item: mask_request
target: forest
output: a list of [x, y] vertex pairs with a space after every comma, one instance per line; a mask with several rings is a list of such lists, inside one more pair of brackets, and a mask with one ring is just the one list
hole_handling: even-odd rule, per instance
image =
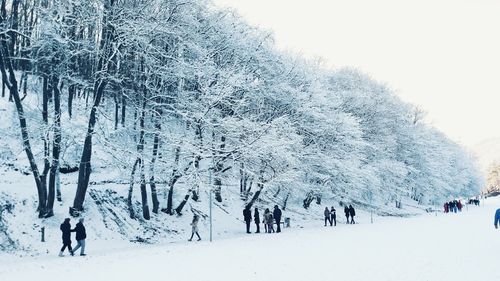
[[[417, 107], [402, 101], [390, 87], [353, 68], [333, 69], [276, 48], [271, 33], [249, 25], [235, 11], [217, 8], [212, 2], [201, 0], [0, 0], [0, 62], [2, 97], [15, 109], [16, 131], [0, 131], [0, 134], [14, 134], [23, 151], [27, 174], [33, 178], [33, 193], [37, 198], [36, 212], [40, 218], [53, 217], [56, 200], [73, 200], [68, 212], [73, 216], [84, 214], [90, 186], [97, 181], [122, 184], [127, 191], [126, 206], [129, 217], [147, 220], [156, 215], [180, 215], [188, 202], [201, 200], [200, 194], [211, 190], [216, 202], [223, 202], [228, 191], [238, 192], [241, 206], [251, 207], [266, 193], [284, 208], [291, 203], [306, 208], [326, 197], [367, 206], [396, 205], [403, 199], [410, 199], [419, 204], [441, 204], [442, 200], [478, 194], [483, 180], [468, 152], [425, 121], [425, 113]], [[60, 185], [60, 173], [75, 174], [76, 193], [65, 194]]]

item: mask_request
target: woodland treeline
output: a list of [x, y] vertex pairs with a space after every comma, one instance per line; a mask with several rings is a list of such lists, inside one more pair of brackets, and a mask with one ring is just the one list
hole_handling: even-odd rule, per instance
[[[134, 203], [136, 192], [142, 207], [140, 216], [148, 220], [153, 213], [180, 214], [188, 200], [201, 201], [200, 193], [212, 188], [217, 201], [222, 202], [228, 189], [236, 189], [245, 205], [252, 206], [263, 192], [268, 193], [285, 207], [291, 201], [306, 207], [323, 196], [386, 204], [409, 198], [421, 203], [438, 203], [445, 197], [476, 194], [481, 184], [481, 179], [469, 155], [460, 147], [423, 121], [423, 112], [396, 97], [390, 88], [353, 69], [332, 70], [275, 49], [272, 35], [247, 24], [234, 12], [217, 8], [210, 1], [167, 0], [0, 0], [0, 69], [2, 76], [2, 98], [11, 101], [19, 120], [19, 134], [36, 186], [39, 217], [53, 216], [54, 201], [60, 197], [59, 172], [78, 171], [77, 187], [70, 213], [76, 217], [83, 211], [89, 183], [96, 168], [94, 150], [108, 155], [105, 169], [119, 169], [128, 186], [128, 205], [131, 218], [138, 216]], [[38, 116], [27, 114], [26, 108], [38, 101], [42, 107]], [[78, 157], [65, 156], [63, 152], [71, 148], [78, 152]], [[78, 135], [78, 125], [86, 124]]]

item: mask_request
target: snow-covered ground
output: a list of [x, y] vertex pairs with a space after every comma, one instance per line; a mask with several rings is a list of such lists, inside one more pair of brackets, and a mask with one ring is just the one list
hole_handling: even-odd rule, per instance
[[429, 214], [411, 218], [375, 218], [375, 223], [370, 225], [368, 217], [359, 217], [361, 224], [353, 225], [340, 224], [335, 228], [328, 227], [290, 228], [279, 234], [254, 234], [218, 240], [211, 243], [206, 241], [207, 233], [201, 233], [205, 241], [157, 245], [147, 245], [114, 251], [102, 251], [90, 242], [87, 246], [88, 257], [58, 257], [53, 254], [11, 259], [0, 264], [0, 280], [57, 280], [61, 279], [82, 280], [249, 280], [368, 280], [372, 281], [407, 280], [429, 281], [434, 280], [470, 280], [493, 281], [500, 280], [500, 270], [498, 263], [500, 244], [500, 231], [493, 228], [493, 212], [500, 207], [500, 198], [489, 198], [482, 207], [469, 207], [459, 214]]

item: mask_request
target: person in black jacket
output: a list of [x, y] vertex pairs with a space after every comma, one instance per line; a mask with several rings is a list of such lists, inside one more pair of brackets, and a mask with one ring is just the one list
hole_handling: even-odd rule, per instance
[[349, 207], [346, 205], [344, 209], [344, 212], [347, 220], [347, 224], [349, 224]]
[[245, 209], [243, 211], [244, 220], [246, 224], [246, 233], [251, 233], [250, 230], [250, 225], [252, 220], [252, 216], [251, 211], [248, 207], [245, 207]]
[[330, 226], [332, 226], [332, 222], [333, 222], [333, 226], [336, 226], [336, 211], [334, 207], [332, 205], [330, 212], [331, 219], [330, 220]]
[[73, 252], [75, 252], [80, 248], [81, 248], [80, 252], [80, 256], [85, 256], [85, 246], [86, 232], [85, 228], [83, 224], [84, 220], [83, 218], [80, 218], [78, 224], [77, 222], [76, 227], [70, 232], [76, 232], [76, 235], [77, 245], [74, 249]]
[[274, 220], [276, 221], [277, 227], [277, 231], [275, 232], [280, 233], [281, 231], [280, 224], [282, 215], [282, 211], [279, 209], [278, 205], [275, 205], [274, 208], [273, 214]]
[[65, 250], [67, 246], [69, 251], [72, 256], [74, 255], [71, 244], [71, 230], [70, 219], [66, 218], [62, 224], [60, 225], [60, 229], [62, 232], [62, 236], [63, 246], [60, 251], [59, 256], [62, 257], [63, 255], [64, 250]]
[[355, 224], [354, 218], [355, 214], [355, 209], [351, 206], [353, 205], [349, 205], [349, 213], [351, 217], [351, 224]]
[[254, 217], [254, 221], [256, 225], [256, 229], [257, 229], [255, 233], [260, 233], [260, 215], [258, 209], [259, 208], [255, 208]]

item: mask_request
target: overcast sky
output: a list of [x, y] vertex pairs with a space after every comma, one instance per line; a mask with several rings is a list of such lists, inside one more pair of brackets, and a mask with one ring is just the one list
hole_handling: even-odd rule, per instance
[[299, 52], [307, 57], [322, 57], [333, 67], [354, 66], [371, 75], [374, 79], [387, 83], [405, 100], [421, 106], [428, 114], [428, 121], [454, 139], [469, 147], [487, 139], [500, 137], [500, 57], [500, 0], [306, 0], [214, 0], [217, 5], [235, 8], [249, 23], [273, 31], [278, 48]]

